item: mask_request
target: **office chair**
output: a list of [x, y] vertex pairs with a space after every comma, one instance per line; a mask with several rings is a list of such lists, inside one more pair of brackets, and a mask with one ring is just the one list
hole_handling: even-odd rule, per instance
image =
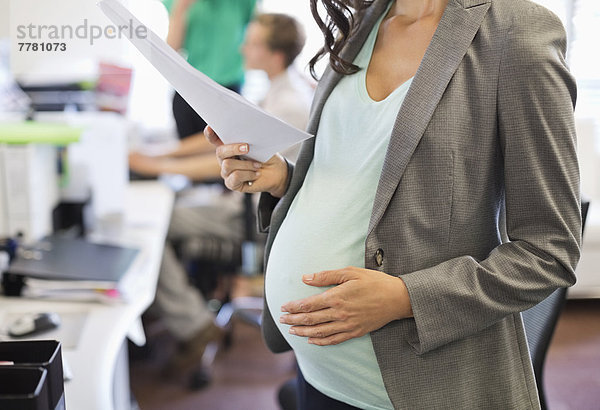
[[[543, 375], [544, 366], [547, 353], [558, 319], [563, 308], [566, 303], [567, 288], [559, 288], [540, 303], [527, 310], [522, 313], [523, 320], [536, 381], [540, 403], [542, 409], [547, 409], [547, 403], [544, 390]], [[582, 215], [582, 236], [586, 220], [589, 207], [589, 201], [582, 201], [581, 209]]]
[[[203, 295], [209, 299], [224, 277], [241, 272], [248, 276], [255, 275], [262, 270], [262, 255], [259, 255], [264, 239], [256, 231], [255, 207], [252, 194], [245, 194], [243, 198], [243, 239], [223, 239], [207, 236], [198, 236], [184, 239], [175, 244], [178, 254], [184, 262], [192, 283], [200, 290]], [[227, 288], [224, 295], [219, 302], [224, 303], [229, 302], [229, 289]]]
[[[218, 313], [215, 322], [222, 328], [227, 330], [223, 345], [227, 348], [231, 343], [232, 319], [235, 317], [259, 328], [263, 306], [263, 297], [240, 297], [233, 299], [231, 295], [233, 286], [232, 275], [240, 273], [250, 277], [262, 273], [262, 256], [265, 238], [257, 233], [253, 195], [246, 193], [244, 197], [244, 237], [243, 241], [235, 240], [223, 240], [205, 237], [198, 237], [187, 240], [180, 245], [182, 258], [187, 261], [188, 269], [193, 283], [209, 301], [209, 308]], [[216, 345], [208, 345], [202, 361], [202, 366], [191, 375], [189, 382], [190, 388], [199, 389], [207, 385], [211, 381], [210, 369], [218, 349]], [[222, 294], [219, 298], [212, 297], [215, 290], [222, 284]]]

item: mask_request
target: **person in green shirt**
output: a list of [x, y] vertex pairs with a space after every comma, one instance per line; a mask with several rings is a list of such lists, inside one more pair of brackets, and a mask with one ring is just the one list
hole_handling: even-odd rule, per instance
[[[181, 50], [186, 54], [188, 62], [194, 67], [218, 83], [234, 91], [239, 92], [244, 78], [243, 60], [240, 51], [246, 27], [253, 15], [257, 0], [162, 0], [170, 15], [170, 22], [167, 43], [176, 50]], [[183, 138], [202, 132], [206, 126], [205, 122], [187, 103], [179, 94], [175, 93], [173, 100], [173, 111], [179, 137]]]

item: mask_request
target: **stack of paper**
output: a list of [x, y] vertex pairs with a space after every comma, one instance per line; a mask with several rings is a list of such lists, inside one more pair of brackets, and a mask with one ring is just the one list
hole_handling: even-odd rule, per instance
[[16, 258], [11, 263], [6, 274], [12, 275], [13, 279], [20, 276], [26, 285], [21, 295], [29, 297], [80, 300], [96, 299], [107, 300], [113, 300], [120, 299], [124, 296], [122, 284], [123, 278], [140, 252], [136, 249], [104, 244], [94, 243], [78, 238], [65, 238], [58, 236], [52, 236], [44, 239], [33, 246], [19, 249]]

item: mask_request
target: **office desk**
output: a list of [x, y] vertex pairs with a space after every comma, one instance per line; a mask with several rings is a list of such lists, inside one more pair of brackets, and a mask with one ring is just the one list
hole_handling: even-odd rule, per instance
[[591, 198], [585, 229], [582, 241], [581, 257], [575, 273], [576, 273], [577, 281], [573, 287], [569, 288], [568, 295], [569, 299], [596, 299], [600, 298], [600, 275], [598, 271], [598, 266], [600, 266], [600, 198]]
[[111, 304], [86, 302], [48, 301], [0, 297], [0, 314], [20, 312], [51, 311], [59, 313], [85, 312], [85, 321], [75, 348], [63, 348], [63, 354], [72, 373], [73, 379], [65, 383], [66, 408], [70, 410], [120, 410], [130, 408], [126, 342], [128, 338], [141, 345], [145, 342], [140, 316], [153, 301], [166, 233], [168, 228], [173, 202], [173, 192], [159, 182], [135, 182], [128, 186], [126, 196], [126, 210], [123, 217], [100, 223], [92, 237], [121, 245], [138, 247], [141, 251], [124, 277], [125, 285], [131, 297], [128, 301]]

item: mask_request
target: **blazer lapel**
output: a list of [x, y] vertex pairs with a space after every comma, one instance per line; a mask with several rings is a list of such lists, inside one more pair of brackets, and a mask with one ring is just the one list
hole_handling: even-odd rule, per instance
[[461, 0], [449, 0], [447, 7], [410, 87], [397, 117], [385, 158], [381, 176], [377, 190], [368, 231], [369, 235], [383, 215], [411, 157], [415, 150], [448, 84], [466, 52], [480, 26], [489, 7], [489, 0]]

